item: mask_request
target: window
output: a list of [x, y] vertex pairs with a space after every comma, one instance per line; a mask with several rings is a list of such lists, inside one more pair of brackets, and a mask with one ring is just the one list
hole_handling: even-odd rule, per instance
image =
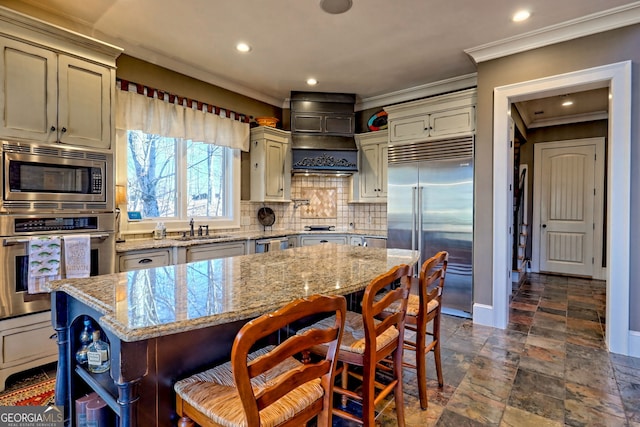
[[197, 109], [199, 103], [187, 102], [190, 107], [174, 103], [165, 91], [161, 99], [150, 96], [156, 89], [146, 88], [146, 95], [124, 90], [116, 90], [116, 184], [127, 186], [127, 211], [141, 211], [143, 220], [138, 222], [124, 222], [122, 229], [125, 234], [147, 233], [152, 231], [157, 222], [164, 222], [169, 232], [187, 230], [189, 220], [193, 218], [201, 225], [207, 225], [213, 228], [240, 228], [240, 151], [248, 152], [250, 131], [248, 123], [209, 112], [208, 108]]
[[144, 219], [168, 221], [174, 220], [185, 221], [191, 218], [198, 218], [208, 222], [230, 222], [240, 212], [234, 212], [233, 197], [239, 199], [239, 194], [234, 194], [232, 183], [235, 169], [239, 168], [239, 164], [234, 164], [233, 158], [239, 158], [239, 150], [212, 144], [162, 136], [129, 129], [126, 133], [127, 183], [127, 210], [132, 211], [140, 211]]

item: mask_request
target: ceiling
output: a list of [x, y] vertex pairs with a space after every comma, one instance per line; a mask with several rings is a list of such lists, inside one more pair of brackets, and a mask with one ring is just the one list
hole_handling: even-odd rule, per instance
[[[0, 4], [124, 48], [124, 53], [277, 106], [285, 105], [291, 91], [354, 92], [360, 102], [399, 93], [464, 76], [475, 78], [476, 64], [465, 50], [535, 31], [623, 5], [638, 3], [622, 0], [447, 0], [353, 0], [353, 7], [344, 14], [329, 14], [320, 9], [319, 0], [245, 0], [241, 1], [179, 0], [0, 0]], [[511, 22], [511, 15], [521, 8], [530, 8], [532, 18], [520, 23]], [[247, 55], [236, 52], [235, 45], [242, 40], [253, 47]], [[310, 76], [320, 81], [316, 87], [308, 87], [305, 82]]]
[[[608, 118], [609, 90], [608, 87], [596, 89], [564, 94], [556, 96], [541, 98], [523, 102], [516, 102], [515, 105], [527, 128], [534, 128], [587, 121], [600, 120]], [[562, 105], [568, 102], [572, 105]]]

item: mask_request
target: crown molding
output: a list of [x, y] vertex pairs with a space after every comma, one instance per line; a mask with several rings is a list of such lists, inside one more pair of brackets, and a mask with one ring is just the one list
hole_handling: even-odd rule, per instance
[[632, 3], [589, 15], [537, 30], [464, 50], [477, 63], [486, 61], [561, 42], [586, 36], [626, 26], [640, 23], [640, 1]]
[[355, 104], [355, 110], [358, 111], [376, 107], [381, 107], [404, 102], [460, 90], [472, 88], [477, 86], [477, 72], [455, 77], [404, 89], [397, 91], [362, 99]]

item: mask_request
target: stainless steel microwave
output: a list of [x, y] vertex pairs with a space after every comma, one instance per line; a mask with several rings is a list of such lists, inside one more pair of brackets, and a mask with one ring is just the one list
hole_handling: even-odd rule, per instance
[[2, 202], [0, 206], [0, 213], [49, 212], [65, 211], [82, 212], [113, 212], [113, 157], [111, 153], [97, 152], [63, 146], [40, 145], [3, 141], [2, 145], [3, 169]]

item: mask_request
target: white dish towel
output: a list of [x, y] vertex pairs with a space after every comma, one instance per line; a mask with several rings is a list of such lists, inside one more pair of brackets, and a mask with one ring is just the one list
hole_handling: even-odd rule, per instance
[[50, 280], [60, 279], [61, 247], [61, 241], [59, 236], [49, 237], [41, 236], [43, 237], [30, 237], [28, 247], [28, 260], [29, 264], [28, 273], [28, 293], [32, 294], [46, 292], [50, 291], [45, 285]]
[[77, 235], [70, 235], [64, 236], [64, 244], [65, 266], [66, 278], [85, 278], [90, 276], [91, 261], [90, 258], [90, 235], [86, 234], [81, 234]]
[[279, 251], [281, 248], [281, 240], [279, 239], [274, 239], [269, 241], [269, 252], [275, 251]]

